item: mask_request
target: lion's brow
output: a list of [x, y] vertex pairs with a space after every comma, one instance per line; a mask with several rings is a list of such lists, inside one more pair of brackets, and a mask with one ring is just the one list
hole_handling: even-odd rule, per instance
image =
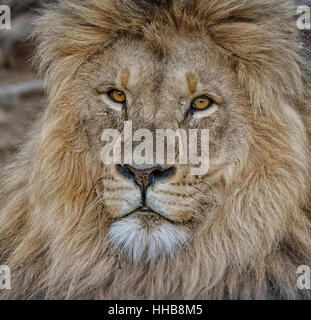
[[198, 77], [191, 72], [188, 72], [186, 75], [187, 83], [190, 94], [193, 94], [197, 89], [198, 81]]
[[130, 72], [128, 68], [126, 68], [122, 70], [120, 74], [120, 81], [122, 86], [126, 89], [128, 88], [128, 84], [130, 79]]

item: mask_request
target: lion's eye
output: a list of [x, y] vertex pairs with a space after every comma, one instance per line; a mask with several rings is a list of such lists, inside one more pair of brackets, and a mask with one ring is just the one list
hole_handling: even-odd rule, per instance
[[126, 102], [126, 97], [125, 93], [119, 90], [115, 89], [112, 90], [107, 93], [114, 102], [122, 104]]
[[192, 109], [197, 110], [204, 110], [211, 106], [213, 102], [212, 100], [205, 96], [200, 96], [193, 100], [192, 105], [191, 104]]

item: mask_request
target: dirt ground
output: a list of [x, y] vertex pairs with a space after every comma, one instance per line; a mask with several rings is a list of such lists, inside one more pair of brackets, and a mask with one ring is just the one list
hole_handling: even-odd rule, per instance
[[[43, 109], [45, 105], [45, 98], [43, 94], [39, 92], [34, 92], [30, 94], [17, 96], [6, 96], [0, 95], [0, 170], [2, 170], [3, 166], [10, 161], [10, 157], [16, 152], [22, 143], [25, 136], [25, 132], [30, 128], [38, 115]], [[10, 70], [0, 69], [0, 89], [6, 86], [19, 84], [35, 80], [34, 74]]]

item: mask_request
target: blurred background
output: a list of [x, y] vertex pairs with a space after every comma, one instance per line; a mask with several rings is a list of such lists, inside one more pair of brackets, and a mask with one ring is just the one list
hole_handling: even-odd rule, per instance
[[[11, 30], [0, 30], [0, 169], [8, 160], [22, 142], [26, 132], [33, 123], [45, 106], [46, 97], [44, 95], [42, 81], [36, 77], [35, 68], [31, 61], [35, 50], [29, 37], [33, 29], [32, 23], [40, 7], [48, 3], [56, 2], [56, 0], [0, 0], [0, 4], [10, 6], [12, 13], [12, 26]], [[306, 42], [311, 43], [311, 31], [309, 30], [302, 34]], [[300, 0], [298, 4], [304, 4], [311, 5], [311, 0]]]
[[26, 132], [45, 105], [45, 99], [42, 81], [36, 77], [35, 66], [31, 60], [34, 53], [34, 48], [30, 36], [33, 28], [32, 23], [37, 13], [39, 7], [54, 0], [0, 0], [0, 5], [8, 5], [11, 9], [11, 30], [4, 30], [0, 29], [0, 168], [7, 162], [10, 156], [15, 152], [25, 136]]

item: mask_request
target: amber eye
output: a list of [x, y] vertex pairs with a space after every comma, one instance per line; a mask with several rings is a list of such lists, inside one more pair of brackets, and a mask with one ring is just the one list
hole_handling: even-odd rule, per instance
[[125, 93], [119, 90], [115, 89], [112, 90], [108, 92], [108, 93], [110, 97], [114, 102], [122, 104], [126, 102], [126, 97]]
[[192, 108], [195, 110], [204, 110], [206, 109], [213, 103], [212, 100], [205, 96], [200, 96], [193, 100], [192, 104]]

